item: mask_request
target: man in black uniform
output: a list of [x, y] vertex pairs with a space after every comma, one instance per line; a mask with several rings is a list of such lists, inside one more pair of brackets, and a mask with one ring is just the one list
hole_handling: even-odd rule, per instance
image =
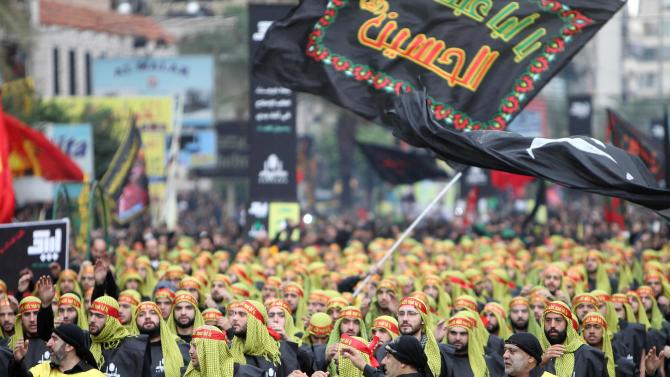
[[41, 300], [34, 296], [27, 296], [20, 301], [19, 306], [19, 311], [16, 322], [14, 335], [9, 339], [8, 348], [14, 352], [14, 364], [11, 369], [17, 371], [21, 369], [26, 371], [38, 364], [49, 361], [49, 354], [45, 340], [39, 337], [37, 322], [37, 315], [41, 306]]
[[181, 368], [188, 364], [189, 359], [188, 355], [189, 345], [181, 339], [169, 329], [162, 318], [160, 309], [155, 302], [143, 302], [137, 307], [135, 315], [136, 319], [135, 324], [139, 333], [148, 336], [148, 348], [145, 355], [146, 377], [179, 377]]
[[576, 317], [565, 303], [558, 301], [551, 301], [546, 307], [543, 316], [545, 339], [550, 345], [543, 354], [542, 365], [544, 370], [560, 377], [608, 377], [604, 353], [586, 344], [577, 332], [578, 324]]
[[481, 335], [485, 329], [480, 327], [479, 323], [475, 317], [477, 315], [467, 311], [462, 311], [457, 313], [449, 319], [448, 324], [447, 336], [448, 344], [454, 347], [454, 353], [447, 356], [451, 361], [451, 375], [455, 377], [473, 377], [486, 376], [495, 377], [504, 375], [504, 369], [501, 358], [498, 354], [485, 354]]

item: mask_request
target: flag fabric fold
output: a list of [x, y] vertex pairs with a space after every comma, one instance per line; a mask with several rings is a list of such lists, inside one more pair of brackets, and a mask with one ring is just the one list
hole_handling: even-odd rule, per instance
[[142, 213], [147, 209], [149, 204], [148, 181], [145, 169], [145, 162], [142, 150], [142, 140], [140, 131], [133, 120], [124, 139], [115, 154], [107, 170], [100, 181], [102, 188], [113, 202], [115, 219], [118, 223], [126, 223]]
[[384, 180], [394, 185], [401, 184], [411, 184], [426, 179], [445, 179], [449, 176], [441, 169], [437, 165], [434, 157], [424, 153], [420, 153], [405, 151], [398, 148], [368, 143], [363, 143], [359, 142], [358, 145], [361, 151], [368, 161], [370, 165], [379, 175]]
[[670, 221], [670, 190], [660, 189], [655, 179], [641, 160], [621, 149], [592, 138], [579, 136], [555, 139], [525, 137], [515, 133], [500, 131], [482, 131], [460, 132], [444, 127], [435, 120], [425, 93], [414, 92], [401, 95], [386, 112], [385, 121], [394, 127], [394, 134], [412, 145], [432, 150], [438, 157], [474, 166], [543, 178], [571, 188], [624, 199], [654, 210], [666, 219]]
[[0, 97], [0, 198], [3, 198], [0, 201], [0, 223], [7, 223], [12, 221], [15, 207], [15, 197], [12, 184], [12, 175], [9, 166], [9, 138], [4, 123], [4, 115]]
[[80, 182], [84, 180], [84, 175], [80, 168], [64, 153], [41, 133], [4, 112], [2, 118], [9, 146], [9, 165], [13, 177], [30, 176], [39, 176], [50, 181], [73, 181]]

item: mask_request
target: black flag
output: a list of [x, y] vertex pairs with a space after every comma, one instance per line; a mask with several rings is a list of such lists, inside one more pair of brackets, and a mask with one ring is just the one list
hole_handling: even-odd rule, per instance
[[642, 134], [625, 120], [609, 108], [607, 111], [608, 118], [607, 135], [608, 140], [614, 145], [641, 159], [646, 165], [658, 181], [664, 179], [665, 175], [657, 150], [654, 148], [653, 143], [650, 139]]
[[382, 179], [392, 184], [411, 184], [426, 179], [439, 179], [448, 178], [447, 174], [436, 165], [435, 158], [425, 153], [406, 152], [398, 148], [373, 144], [359, 142], [358, 145], [364, 155]]
[[621, 149], [589, 137], [571, 137], [555, 139], [524, 137], [518, 134], [500, 131], [486, 131], [458, 132], [444, 127], [434, 119], [425, 94], [416, 92], [402, 95], [386, 115], [386, 121], [393, 126], [395, 135], [415, 146], [429, 148], [442, 158], [480, 167], [539, 177], [558, 183], [570, 188], [621, 198], [644, 206], [656, 211], [667, 220], [670, 220], [670, 191], [658, 188], [657, 182], [642, 161]]
[[254, 74], [291, 89], [320, 95], [370, 120], [379, 120], [383, 111], [376, 105], [382, 96], [397, 94], [425, 86], [437, 121], [460, 130], [504, 129], [541, 89], [593, 36], [626, 2], [619, 0], [530, 0], [526, 1], [460, 0], [303, 0], [287, 17], [273, 23], [254, 59]]

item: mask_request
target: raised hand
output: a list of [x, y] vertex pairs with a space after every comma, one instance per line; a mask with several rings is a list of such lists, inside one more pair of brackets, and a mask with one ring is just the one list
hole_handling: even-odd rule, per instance
[[15, 344], [13, 353], [14, 355], [14, 359], [16, 362], [20, 362], [26, 355], [28, 351], [29, 341], [28, 339], [18, 338], [20, 339], [17, 339]]
[[22, 293], [27, 291], [29, 287], [30, 283], [32, 279], [32, 274], [24, 274], [19, 278], [18, 283], [17, 290]]
[[366, 365], [366, 361], [359, 352], [349, 347], [342, 347], [340, 355], [350, 360], [355, 367], [360, 370], [364, 369]]
[[565, 352], [565, 346], [562, 344], [555, 344], [557, 345], [552, 345], [546, 350], [542, 356], [542, 360], [541, 365], [543, 366], [547, 364], [551, 359], [561, 357]]
[[94, 269], [94, 273], [96, 285], [103, 285], [105, 282], [106, 277], [109, 270], [108, 266], [102, 259], [98, 258], [95, 263]]
[[437, 341], [439, 342], [446, 336], [447, 332], [447, 319], [443, 319], [438, 322], [436, 327], [434, 331], [434, 335]]
[[42, 304], [42, 307], [45, 308], [50, 307], [55, 296], [55, 291], [52, 280], [49, 276], [44, 275], [39, 278], [37, 282], [36, 287], [37, 292]]
[[656, 347], [652, 347], [646, 355], [645, 360], [645, 374], [653, 376], [660, 366], [663, 365], [665, 358], [664, 354], [662, 352], [657, 355], [656, 352]]

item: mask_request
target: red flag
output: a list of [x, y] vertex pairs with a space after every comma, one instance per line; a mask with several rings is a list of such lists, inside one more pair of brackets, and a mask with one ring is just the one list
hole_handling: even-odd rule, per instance
[[83, 174], [80, 168], [54, 144], [41, 133], [31, 128], [8, 114], [2, 114], [6, 133], [6, 138], [9, 142], [9, 165], [12, 176], [16, 177], [33, 175], [42, 177], [47, 180], [54, 181], [83, 181]]
[[624, 211], [623, 207], [624, 203], [620, 198], [616, 197], [611, 197], [607, 199], [604, 210], [604, 219], [609, 223], [614, 223], [618, 224], [621, 229], [625, 228]]
[[479, 192], [479, 187], [472, 187], [468, 195], [465, 212], [463, 220], [463, 224], [466, 226], [470, 226], [475, 220], [477, 212], [477, 203]]
[[524, 194], [527, 186], [535, 177], [525, 175], [521, 175], [495, 170], [491, 170], [491, 181], [492, 185], [502, 191], [506, 191], [507, 189], [511, 188], [515, 198], [521, 198]]
[[1, 99], [0, 100], [0, 198], [3, 198], [0, 201], [0, 223], [7, 223], [12, 221], [15, 207], [15, 198], [12, 183], [12, 175], [9, 166], [9, 141], [6, 129], [3, 120], [3, 113]]

